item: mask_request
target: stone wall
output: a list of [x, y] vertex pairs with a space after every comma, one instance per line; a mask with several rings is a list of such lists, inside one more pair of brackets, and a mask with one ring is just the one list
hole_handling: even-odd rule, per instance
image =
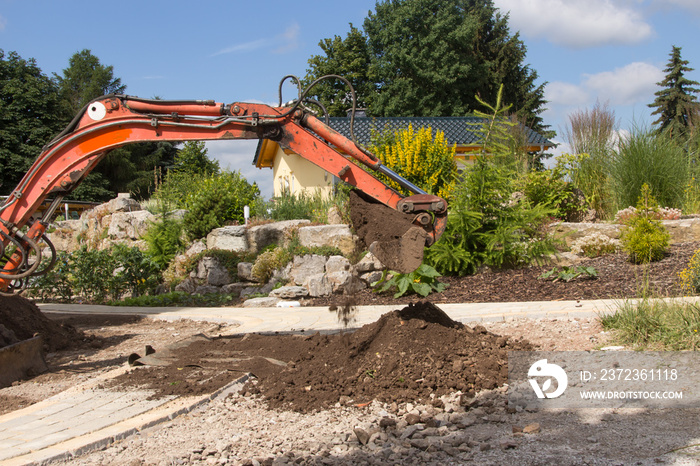
[[[550, 232], [559, 238], [563, 239], [569, 247], [576, 239], [596, 233], [600, 233], [615, 239], [619, 239], [622, 229], [622, 225], [605, 223], [580, 223], [561, 222], [550, 225]], [[671, 237], [671, 244], [693, 242], [700, 241], [700, 218], [686, 218], [677, 220], [664, 220], [662, 223], [668, 231]]]
[[[368, 286], [366, 280], [376, 281], [381, 264], [370, 255], [355, 269], [344, 256], [325, 257], [319, 256], [296, 257], [286, 269], [277, 272], [269, 283], [255, 283], [250, 275], [251, 263], [241, 263], [238, 272], [239, 281], [234, 283], [231, 275], [215, 257], [204, 257], [195, 269], [176, 289], [192, 293], [220, 292], [247, 295], [273, 293], [273, 299], [279, 300], [292, 297], [322, 296], [347, 289], [356, 277], [355, 286]], [[205, 239], [193, 243], [185, 253], [175, 258], [175, 263], [183, 265], [188, 259], [208, 249], [258, 253], [272, 244], [286, 245], [293, 230], [297, 232], [301, 245], [309, 248], [328, 246], [337, 248], [345, 255], [353, 254], [358, 240], [347, 224], [321, 225], [310, 225], [310, 220], [291, 220], [247, 227], [243, 226], [227, 226], [213, 230]], [[119, 242], [145, 249], [146, 245], [142, 239], [151, 223], [157, 220], [156, 216], [145, 210], [135, 200], [123, 195], [82, 214], [81, 219], [56, 222], [55, 228], [47, 235], [59, 251], [73, 252], [84, 245], [96, 249], [105, 249], [115, 242]], [[184, 212], [176, 212], [179, 217]]]

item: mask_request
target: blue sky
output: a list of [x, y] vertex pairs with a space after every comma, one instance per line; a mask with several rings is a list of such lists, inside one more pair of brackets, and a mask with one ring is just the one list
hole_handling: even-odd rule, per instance
[[[0, 49], [17, 52], [24, 58], [34, 58], [45, 74], [61, 73], [74, 53], [87, 48], [120, 77], [130, 95], [171, 99], [212, 99], [223, 102], [252, 101], [276, 105], [279, 80], [287, 74], [304, 76], [310, 56], [321, 53], [318, 42], [326, 37], [345, 36], [351, 23], [360, 28], [369, 10], [374, 10], [375, 0], [289, 2], [265, 0], [254, 2], [208, 0], [203, 2], [123, 0], [119, 2], [26, 0], [0, 0]], [[541, 83], [547, 81], [545, 122], [561, 135], [570, 112], [591, 107], [598, 101], [609, 104], [620, 122], [620, 131], [653, 122], [647, 104], [652, 102], [673, 45], [682, 47], [682, 55], [695, 70], [687, 76], [700, 82], [700, 0], [494, 0], [495, 6], [510, 14], [511, 31], [519, 33], [528, 50], [526, 62], [539, 73]], [[251, 165], [256, 141], [227, 141], [208, 144], [209, 155], [219, 160], [222, 166], [241, 171], [250, 181], [257, 181], [266, 197], [271, 194], [272, 170], [258, 170]], [[287, 85], [284, 99], [295, 97], [295, 90]]]

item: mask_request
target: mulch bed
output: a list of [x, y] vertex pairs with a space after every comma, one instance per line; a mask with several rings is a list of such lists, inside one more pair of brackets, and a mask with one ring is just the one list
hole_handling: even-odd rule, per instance
[[[663, 260], [646, 265], [635, 265], [629, 262], [625, 254], [613, 254], [585, 260], [575, 266], [594, 267], [599, 275], [597, 279], [579, 277], [569, 282], [539, 279], [543, 272], [550, 270], [552, 266], [538, 266], [494, 272], [487, 271], [475, 275], [462, 277], [440, 277], [440, 281], [450, 285], [441, 293], [431, 293], [428, 298], [433, 303], [510, 302], [637, 298], [644, 292], [663, 297], [681, 296], [678, 275], [687, 265], [694, 252], [700, 248], [700, 242], [671, 245], [668, 255]], [[416, 301], [416, 295], [407, 295], [394, 299], [395, 290], [379, 294], [365, 288], [351, 297], [355, 305], [388, 305], [407, 304]], [[305, 300], [304, 305], [317, 306], [338, 306], [346, 297], [317, 298]]]

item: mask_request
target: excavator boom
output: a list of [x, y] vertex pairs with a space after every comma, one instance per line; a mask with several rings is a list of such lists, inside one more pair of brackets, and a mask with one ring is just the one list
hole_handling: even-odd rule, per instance
[[[235, 103], [227, 104], [211, 101], [162, 101], [115, 95], [109, 95], [91, 102], [62, 133], [47, 145], [15, 189], [0, 207], [0, 266], [0, 292], [16, 291], [31, 276], [37, 274], [41, 253], [38, 243], [43, 239], [46, 228], [63, 197], [71, 193], [109, 151], [130, 143], [146, 141], [166, 141], [268, 139], [276, 141], [280, 146], [296, 153], [356, 188], [374, 201], [394, 211], [410, 216], [411, 222], [422, 231], [420, 240], [428, 246], [435, 242], [443, 232], [446, 224], [447, 202], [436, 196], [428, 195], [381, 164], [379, 160], [359, 145], [333, 130], [300, 106], [279, 107], [250, 103]], [[388, 176], [417, 193], [413, 196], [405, 197], [387, 186], [355, 163], [351, 159]], [[47, 198], [54, 198], [53, 203], [41, 220], [31, 222], [32, 216]], [[386, 257], [385, 265], [392, 264], [391, 257]], [[409, 267], [421, 265], [413, 261]], [[28, 225], [28, 232], [21, 232]]]

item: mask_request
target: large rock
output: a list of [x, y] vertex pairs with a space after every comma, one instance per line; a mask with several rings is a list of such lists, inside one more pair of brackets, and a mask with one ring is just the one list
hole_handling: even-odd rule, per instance
[[156, 219], [154, 215], [145, 210], [130, 212], [116, 212], [111, 215], [111, 220], [109, 224], [107, 232], [110, 239], [127, 239], [136, 240], [142, 238], [145, 234], [148, 228]]
[[238, 279], [242, 281], [253, 281], [252, 274], [252, 268], [253, 264], [248, 262], [239, 262], [237, 265], [237, 271]]
[[289, 231], [302, 225], [310, 224], [310, 221], [305, 219], [293, 220], [283, 221], [260, 225], [255, 226], [247, 229], [246, 236], [250, 252], [255, 253], [261, 251], [266, 247], [272, 244], [284, 245], [287, 239], [287, 235]]
[[280, 298], [270, 297], [260, 297], [258, 298], [254, 298], [247, 300], [243, 302], [242, 306], [247, 308], [258, 307], [263, 307], [261, 308], [270, 307], [276, 307], [276, 304], [282, 300]]
[[248, 250], [248, 244], [246, 236], [246, 226], [225, 226], [225, 227], [214, 229], [207, 235], [206, 242], [208, 249], [217, 249], [242, 252]]
[[363, 274], [365, 273], [384, 270], [383, 264], [369, 251], [354, 267], [357, 273]]
[[560, 222], [550, 226], [550, 232], [556, 237], [564, 240], [569, 248], [576, 239], [590, 235], [597, 232], [605, 235], [613, 239], [619, 239], [622, 228], [622, 225], [617, 224], [597, 223], [582, 223]]
[[328, 273], [342, 272], [346, 272], [351, 270], [351, 265], [349, 260], [343, 256], [330, 256], [326, 262], [325, 267], [325, 271]]
[[308, 296], [310, 291], [306, 288], [301, 286], [283, 286], [279, 288], [274, 290], [269, 293], [269, 297], [272, 297], [286, 299], [293, 299]]
[[205, 257], [200, 260], [198, 264], [195, 278], [203, 280], [206, 285], [215, 286], [221, 286], [226, 285], [232, 282], [232, 280], [227, 270], [216, 257]]
[[329, 296], [332, 294], [333, 290], [332, 284], [329, 282], [325, 273], [320, 273], [315, 275], [308, 277], [306, 286], [311, 297], [320, 297]]
[[334, 225], [324, 225], [303, 227], [299, 228], [299, 239], [302, 246], [311, 247], [316, 247], [329, 246], [338, 248], [345, 256], [354, 253], [358, 239], [352, 233], [349, 226], [345, 224], [336, 224]]
[[293, 260], [291, 268], [289, 272], [289, 278], [297, 285], [305, 285], [310, 277], [325, 272], [325, 265], [327, 260], [324, 256], [316, 255], [307, 255], [303, 256], [295, 256]]
[[700, 218], [688, 218], [690, 219], [670, 220], [662, 221], [662, 223], [667, 229], [670, 235], [672, 244], [677, 243], [694, 242], [700, 240]]

